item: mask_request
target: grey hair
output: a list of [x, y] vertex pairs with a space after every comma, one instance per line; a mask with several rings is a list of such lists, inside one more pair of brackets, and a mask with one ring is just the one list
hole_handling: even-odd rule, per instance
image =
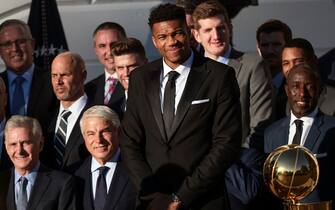
[[118, 115], [113, 110], [106, 106], [102, 105], [96, 105], [92, 107], [85, 111], [80, 121], [80, 126], [82, 134], [84, 134], [84, 126], [83, 128], [84, 121], [88, 119], [89, 118], [101, 118], [105, 120], [113, 126], [111, 127], [118, 128], [120, 127], [120, 121]]
[[32, 36], [31, 31], [29, 27], [24, 21], [17, 19], [11, 19], [7, 20], [0, 24], [0, 34], [4, 32], [3, 31], [6, 27], [11, 26], [17, 26], [21, 27], [24, 31], [26, 36], [28, 37], [26, 38], [32, 39]]
[[19, 128], [27, 128], [29, 131], [30, 138], [31, 136], [33, 140], [40, 140], [40, 142], [43, 138], [42, 130], [40, 124], [37, 119], [31, 117], [19, 115], [13, 115], [7, 122], [5, 128], [5, 140], [7, 139], [8, 133], [10, 129]]

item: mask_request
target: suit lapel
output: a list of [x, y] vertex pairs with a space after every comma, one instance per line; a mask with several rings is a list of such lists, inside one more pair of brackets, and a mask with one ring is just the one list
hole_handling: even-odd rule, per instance
[[289, 129], [290, 117], [286, 117], [282, 122], [279, 127], [279, 132], [276, 133], [276, 136], [274, 136], [274, 140], [272, 140], [273, 144], [273, 148], [278, 148], [280, 146], [287, 145], [288, 143], [289, 133]]
[[109, 190], [105, 204], [104, 209], [114, 209], [118, 202], [118, 201], [120, 198], [124, 188], [125, 188], [127, 183], [128, 183], [128, 179], [124, 176], [125, 173], [122, 168], [121, 163], [117, 163], [110, 187]]
[[121, 100], [125, 98], [124, 89], [120, 82], [117, 82], [117, 84], [113, 93], [111, 96], [111, 97], [108, 104], [110, 105]]
[[41, 89], [42, 89], [45, 82], [46, 81], [41, 81], [41, 77], [43, 72], [37, 68], [34, 68], [33, 78], [32, 79], [29, 96], [29, 99], [27, 107], [27, 113], [32, 113], [35, 103], [39, 101], [38, 99], [40, 96], [39, 94]]
[[95, 94], [94, 99], [97, 104], [104, 104], [104, 97], [105, 89], [104, 91], [105, 83], [105, 74], [102, 74], [99, 78], [96, 86], [96, 90]]
[[87, 210], [94, 210], [94, 206], [93, 193], [92, 184], [91, 165], [92, 157], [89, 157], [87, 162], [86, 160], [85, 164], [84, 166], [83, 173], [85, 173], [85, 180], [84, 195], [83, 197], [84, 201], [84, 209]]
[[229, 66], [233, 67], [235, 71], [236, 76], [237, 78], [239, 74], [242, 67], [242, 62], [241, 64], [240, 59], [243, 55], [244, 54], [240, 52], [235, 50], [236, 49], [232, 49], [229, 59], [228, 64]]
[[154, 117], [158, 126], [161, 135], [165, 141], [165, 143], [167, 138], [166, 135], [163, 120], [162, 115], [160, 99], [160, 77], [163, 66], [162, 65], [162, 59], [161, 59], [157, 61], [157, 62], [153, 64], [153, 68], [151, 74], [149, 74], [150, 78], [149, 77], [147, 96], [148, 94], [149, 101], [152, 108]]
[[51, 171], [47, 169], [42, 165], [41, 164], [31, 193], [30, 196], [28, 204], [27, 209], [36, 209], [36, 208], [42, 197], [44, 197], [44, 194], [48, 188], [51, 180], [50, 175]]
[[321, 133], [321, 131], [320, 129], [323, 123], [323, 120], [324, 116], [319, 112], [315, 118], [304, 144], [304, 146], [312, 151], [314, 146], [318, 140], [319, 137]]
[[199, 90], [202, 85], [203, 81], [207, 78], [207, 74], [209, 73], [208, 69], [205, 67], [204, 63], [204, 59], [196, 54], [195, 54], [193, 62], [184, 90], [177, 109], [176, 115], [173, 122], [171, 136], [167, 137], [169, 141], [173, 136], [173, 135], [176, 131], [184, 118], [190, 106], [192, 101], [196, 96]]

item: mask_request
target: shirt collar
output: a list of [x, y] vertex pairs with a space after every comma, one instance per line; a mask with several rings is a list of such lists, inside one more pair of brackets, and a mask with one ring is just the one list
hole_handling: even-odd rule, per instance
[[[34, 65], [33, 63], [32, 66], [26, 71], [21, 75], [25, 80], [30, 81], [32, 80], [33, 75], [35, 66]], [[8, 80], [9, 84], [13, 84], [13, 82], [16, 78], [18, 75], [19, 77], [19, 75], [14, 72], [14, 71], [10, 69], [6, 69], [8, 70], [7, 72]]]
[[[85, 107], [87, 100], [87, 96], [85, 92], [83, 96], [82, 96], [78, 99], [69, 107], [66, 110], [70, 111], [73, 113], [75, 113], [79, 111], [77, 110], [81, 110]], [[60, 104], [59, 117], [63, 111], [64, 110], [65, 110], [65, 109], [62, 104], [61, 102]]]
[[298, 118], [294, 115], [292, 111], [291, 110], [291, 114], [290, 125], [293, 125], [295, 120], [298, 119], [304, 121], [304, 122], [309, 121], [313, 121], [313, 119], [314, 119], [318, 112], [318, 108], [316, 107], [311, 113], [307, 115], [300, 118]]
[[[112, 168], [112, 166], [116, 164], [120, 159], [120, 148], [117, 149], [117, 150], [110, 160], [106, 162], [104, 166], [106, 166], [110, 168]], [[91, 172], [93, 172], [97, 170], [101, 167], [103, 166], [92, 156]]]
[[105, 69], [105, 81], [107, 81], [109, 77], [111, 77], [115, 79], [118, 79], [118, 75], [117, 75], [116, 71], [112, 74], [108, 73]]
[[[186, 70], [191, 68], [193, 62], [194, 56], [193, 50], [192, 52], [191, 50], [191, 55], [189, 57], [185, 62], [181, 64], [175, 69], [174, 70], [175, 71], [179, 73], [179, 74], [183, 74]], [[163, 78], [165, 78], [170, 71], [174, 71], [173, 70], [172, 68], [167, 65], [164, 59], [163, 60]]]
[[[232, 49], [230, 45], [228, 45], [228, 49], [227, 50], [224, 54], [223, 56], [218, 56], [217, 60], [215, 60], [219, 62], [227, 65], [228, 64]], [[205, 57], [208, 57], [206, 53], [205, 51]]]
[[[24, 176], [24, 177], [28, 179], [28, 183], [29, 181], [33, 186], [36, 179], [38, 172], [38, 170], [40, 166], [40, 161], [38, 161], [36, 165], [28, 175]], [[15, 178], [15, 184], [19, 181], [20, 177], [22, 177], [22, 175], [20, 175], [14, 168]]]

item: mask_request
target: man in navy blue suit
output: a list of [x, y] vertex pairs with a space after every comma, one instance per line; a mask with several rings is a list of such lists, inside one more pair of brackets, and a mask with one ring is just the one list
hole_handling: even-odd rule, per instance
[[96, 105], [85, 111], [81, 120], [80, 125], [87, 149], [91, 155], [75, 173], [80, 181], [80, 192], [82, 192], [82, 196], [80, 202], [83, 210], [101, 210], [105, 209], [112, 210], [131, 210], [135, 209], [136, 197], [136, 191], [127, 174], [125, 168], [120, 160], [120, 154], [118, 134], [118, 130], [120, 123], [118, 116], [116, 113], [106, 106]]
[[300, 202], [302, 203], [334, 200], [335, 194], [334, 188], [335, 186], [333, 165], [335, 164], [334, 154], [335, 144], [334, 140], [335, 132], [335, 118], [324, 114], [319, 110], [317, 105], [320, 92], [320, 84], [321, 80], [318, 71], [306, 64], [299, 64], [291, 69], [288, 74], [285, 89], [291, 110], [290, 115], [276, 122], [268, 127], [265, 132], [264, 147], [265, 153], [269, 153], [281, 145], [292, 144], [299, 144], [311, 150], [317, 157], [320, 169], [320, 175], [318, 184], [315, 190], [309, 195]]

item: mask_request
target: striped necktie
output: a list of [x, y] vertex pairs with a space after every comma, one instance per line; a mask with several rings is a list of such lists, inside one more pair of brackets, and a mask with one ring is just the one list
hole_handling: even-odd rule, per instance
[[109, 102], [112, 94], [113, 94], [114, 91], [118, 80], [115, 78], [109, 77], [106, 82], [107, 87], [108, 86], [105, 92], [104, 100], [104, 104], [107, 105], [108, 105]]
[[56, 134], [55, 133], [54, 145], [56, 152], [56, 160], [59, 167], [62, 165], [63, 157], [65, 152], [66, 138], [68, 121], [67, 120], [70, 115], [71, 115], [71, 111], [64, 110], [61, 115], [60, 123], [59, 124]]
[[21, 176], [18, 182], [19, 186], [19, 192], [18, 190], [16, 209], [19, 210], [26, 210], [28, 201], [27, 190], [27, 186], [28, 182], [27, 178]]

